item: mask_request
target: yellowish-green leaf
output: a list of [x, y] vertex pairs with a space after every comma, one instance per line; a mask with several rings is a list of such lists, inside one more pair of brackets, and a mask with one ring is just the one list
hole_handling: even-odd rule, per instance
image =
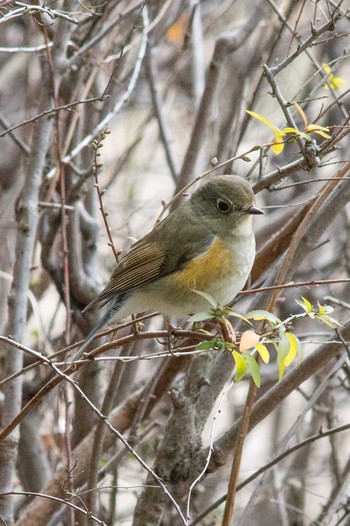
[[324, 86], [325, 89], [329, 91], [330, 87], [334, 89], [335, 90], [339, 89], [342, 85], [346, 84], [346, 81], [340, 77], [337, 77], [333, 74], [330, 66], [326, 64], [323, 64], [325, 73], [329, 76], [328, 77]]
[[322, 131], [316, 131], [316, 130], [313, 132], [320, 136], [326, 139], [332, 138], [330, 137], [332, 136]]
[[255, 347], [256, 343], [259, 341], [259, 337], [257, 333], [255, 331], [251, 330], [246, 330], [248, 331], [243, 332], [241, 336], [241, 339], [239, 348], [240, 352], [242, 352]]
[[261, 357], [264, 362], [264, 363], [268, 363], [270, 359], [270, 354], [266, 346], [263, 344], [259, 342], [258, 341], [255, 345], [255, 348]]
[[315, 318], [319, 319], [321, 322], [334, 329], [337, 327], [341, 327], [343, 325], [339, 322], [334, 318], [326, 314], [323, 315], [319, 314], [315, 314]]
[[243, 354], [249, 368], [254, 382], [257, 387], [260, 387], [261, 381], [260, 374], [260, 370], [259, 366], [254, 357], [249, 352], [245, 351]]
[[290, 344], [290, 348], [288, 353], [284, 359], [284, 364], [286, 367], [290, 365], [294, 360], [296, 357], [298, 353], [298, 343], [297, 339], [294, 335], [294, 334], [290, 332], [286, 332], [285, 334], [286, 336], [289, 340]]
[[251, 311], [246, 314], [246, 318], [251, 319], [253, 319], [257, 321], [260, 320], [265, 320], [270, 322], [270, 323], [273, 327], [277, 325], [282, 323], [280, 319], [278, 317], [271, 313], [267, 311], [263, 310], [254, 310], [252, 311]]
[[308, 124], [308, 121], [306, 116], [300, 105], [295, 101], [294, 100], [294, 104], [297, 110], [301, 116], [304, 122], [304, 127], [306, 128]]
[[300, 297], [303, 299], [299, 300], [295, 300], [298, 305], [302, 307], [304, 311], [308, 314], [312, 311], [313, 307], [311, 303], [305, 298], [302, 296]]
[[329, 314], [333, 312], [334, 311], [333, 307], [332, 307], [328, 305], [322, 305], [318, 303], [318, 307], [319, 309], [318, 314]]
[[278, 353], [277, 361], [279, 364], [285, 361], [290, 349], [290, 341], [288, 337], [287, 338], [286, 333], [283, 333], [280, 338], [277, 348], [277, 355]]
[[329, 315], [335, 310], [331, 306], [327, 305], [320, 305], [318, 302], [318, 311], [315, 315], [315, 317], [328, 326], [332, 328], [340, 327], [343, 326], [339, 321]]
[[247, 363], [242, 354], [237, 351], [233, 350], [231, 351], [234, 359], [236, 367], [235, 382], [239, 382], [244, 376], [246, 372], [247, 368]]
[[300, 135], [301, 132], [298, 130], [292, 127], [287, 127], [282, 130], [286, 133], [289, 133], [297, 135]]
[[328, 132], [330, 131], [328, 127], [323, 127], [315, 124], [311, 124], [307, 126], [304, 131], [307, 133], [315, 133], [323, 137], [324, 138], [331, 138]]
[[246, 316], [243, 315], [235, 311], [229, 307], [225, 307], [224, 309], [225, 315], [229, 315], [233, 317], [235, 317], [242, 320], [251, 325], [251, 323]]

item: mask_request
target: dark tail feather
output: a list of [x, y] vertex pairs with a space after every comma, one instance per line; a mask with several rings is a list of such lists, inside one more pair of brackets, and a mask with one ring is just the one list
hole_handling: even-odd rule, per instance
[[124, 295], [121, 297], [119, 296], [112, 305], [106, 312], [95, 326], [89, 333], [86, 337], [83, 344], [80, 346], [70, 360], [70, 364], [74, 363], [75, 361], [79, 360], [86, 350], [89, 345], [96, 335], [108, 322], [118, 311], [120, 309]]

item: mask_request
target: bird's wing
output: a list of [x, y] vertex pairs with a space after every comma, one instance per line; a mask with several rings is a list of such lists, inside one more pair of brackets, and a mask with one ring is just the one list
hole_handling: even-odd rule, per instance
[[213, 235], [206, 238], [206, 243], [193, 239], [181, 245], [181, 257], [176, 248], [176, 243], [167, 244], [166, 249], [161, 250], [158, 243], [153, 241], [148, 241], [147, 237], [141, 240], [131, 247], [130, 251], [126, 254], [117, 266], [111, 276], [110, 280], [107, 285], [97, 297], [85, 308], [83, 312], [98, 303], [103, 302], [102, 305], [118, 295], [128, 292], [142, 285], [180, 269], [190, 260], [197, 257], [209, 247], [216, 237]]

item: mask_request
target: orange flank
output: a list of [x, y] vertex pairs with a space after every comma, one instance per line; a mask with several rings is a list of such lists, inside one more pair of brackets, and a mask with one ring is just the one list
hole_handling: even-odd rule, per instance
[[184, 268], [169, 276], [171, 283], [180, 289], [208, 290], [214, 282], [232, 274], [233, 254], [224, 245], [221, 239], [217, 238], [214, 242], [204, 254], [187, 263]]

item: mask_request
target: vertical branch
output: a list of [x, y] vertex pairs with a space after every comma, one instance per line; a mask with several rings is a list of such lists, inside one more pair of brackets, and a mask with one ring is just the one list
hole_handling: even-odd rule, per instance
[[[241, 422], [237, 434], [237, 438], [234, 449], [234, 456], [228, 488], [227, 497], [222, 526], [230, 526], [232, 523], [232, 519], [239, 475], [243, 451], [244, 443], [249, 430], [250, 419], [253, 405], [256, 397], [257, 387], [252, 379], [250, 381], [248, 393]], [[259, 364], [261, 363], [260, 356], [259, 358]]]
[[[103, 444], [106, 431], [106, 428], [103, 420], [99, 420], [97, 423], [93, 442], [90, 467], [88, 479], [88, 487], [91, 491], [87, 495], [87, 507], [92, 514], [96, 508], [97, 495], [96, 491], [94, 491], [98, 483], [98, 472], [100, 464], [100, 460], [103, 449]], [[116, 362], [102, 406], [101, 410], [105, 415], [109, 415], [113, 405], [120, 383], [124, 369], [124, 364], [122, 363]], [[128, 356], [132, 349], [132, 344], [123, 348], [120, 356]]]
[[205, 87], [190, 140], [179, 177], [177, 182], [176, 193], [180, 191], [188, 182], [193, 175], [204, 140], [213, 105], [215, 101], [221, 73], [227, 56], [239, 49], [249, 37], [256, 27], [266, 9], [265, 5], [259, 3], [251, 16], [244, 25], [239, 30], [231, 32], [224, 33], [219, 36], [216, 42], [212, 59], [210, 64]]
[[145, 62], [146, 70], [150, 88], [154, 112], [158, 123], [160, 137], [163, 144], [165, 154], [172, 177], [176, 181], [178, 174], [177, 160], [171, 148], [169, 134], [166, 125], [163, 107], [163, 103], [156, 84], [157, 72], [153, 51], [153, 48], [149, 45], [146, 52]]
[[191, 39], [192, 55], [193, 94], [195, 108], [197, 110], [204, 90], [205, 81], [204, 74], [204, 59], [203, 36], [201, 5], [198, 0], [192, 0], [193, 7], [192, 26], [192, 37]]
[[[50, 120], [46, 119], [41, 121], [34, 128], [31, 149], [26, 179], [17, 206], [18, 233], [16, 243], [16, 255], [12, 285], [9, 298], [9, 322], [6, 332], [18, 341], [23, 341], [27, 315], [27, 297], [30, 281], [30, 274], [38, 222], [38, 212], [39, 190], [50, 140], [52, 125]], [[18, 438], [18, 430], [14, 430], [0, 445], [0, 492], [11, 491], [14, 470], [16, 465]], [[22, 377], [20, 376], [4, 387], [4, 402], [1, 425], [4, 427], [13, 420], [21, 408], [22, 396]], [[23, 363], [22, 352], [8, 347], [5, 350], [5, 375], [9, 376], [22, 368]], [[39, 112], [47, 110], [50, 102], [50, 77], [47, 64], [42, 61], [42, 93], [40, 100]], [[10, 497], [0, 497], [0, 515], [5, 522], [13, 522], [13, 509]]]

